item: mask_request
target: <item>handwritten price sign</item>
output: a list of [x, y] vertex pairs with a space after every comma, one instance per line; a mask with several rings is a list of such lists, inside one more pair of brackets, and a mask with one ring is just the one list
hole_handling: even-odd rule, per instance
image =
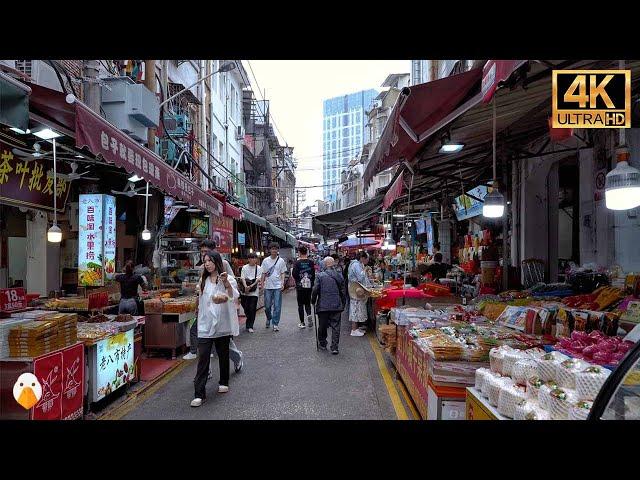
[[17, 310], [26, 308], [27, 304], [25, 290], [22, 288], [12, 288], [10, 289], [0, 289], [0, 311], [6, 311]]

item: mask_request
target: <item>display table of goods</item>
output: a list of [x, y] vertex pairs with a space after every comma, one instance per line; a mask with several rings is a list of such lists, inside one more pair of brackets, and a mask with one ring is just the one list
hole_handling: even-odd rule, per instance
[[489, 324], [474, 308], [456, 305], [442, 309], [397, 308], [392, 310], [392, 321], [398, 328], [396, 340], [396, 366], [422, 417], [426, 419], [440, 419], [445, 418], [464, 419], [466, 387], [475, 384], [475, 370], [488, 366], [490, 349], [496, 346], [507, 345], [514, 349], [525, 349], [537, 346], [542, 353], [543, 341], [541, 337], [521, 333], [507, 328]]
[[94, 345], [99, 341], [113, 335], [133, 329], [139, 324], [138, 317], [133, 317], [130, 315], [103, 315], [102, 314], [89, 317], [81, 317], [77, 325], [77, 338], [88, 346]]
[[35, 320], [21, 321], [9, 328], [8, 335], [9, 357], [35, 357], [56, 351], [76, 343], [77, 339], [77, 314], [55, 313], [49, 312], [45, 315], [41, 315]]
[[189, 323], [195, 316], [198, 298], [197, 296], [182, 296], [184, 297], [168, 298], [157, 297], [144, 301], [146, 318], [145, 325], [145, 349], [154, 349], [171, 350], [172, 358], [176, 357], [177, 351], [186, 345]]
[[500, 415], [500, 419], [533, 420], [583, 420], [587, 418], [593, 402], [611, 371], [603, 366], [592, 364], [584, 360], [570, 357], [558, 351], [547, 352], [537, 348], [518, 350], [504, 345], [490, 350], [490, 368], [480, 368], [475, 373], [474, 398], [469, 401], [475, 402], [480, 401], [486, 409], [495, 408]]

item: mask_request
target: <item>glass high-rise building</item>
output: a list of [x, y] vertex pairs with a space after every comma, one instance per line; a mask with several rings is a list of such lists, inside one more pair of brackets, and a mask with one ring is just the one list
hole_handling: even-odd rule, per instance
[[379, 94], [376, 90], [372, 89], [324, 100], [323, 118], [323, 196], [326, 201], [332, 201], [339, 186], [342, 170], [347, 167], [350, 160], [359, 155], [364, 144], [364, 134], [367, 121], [366, 111], [371, 107], [372, 100]]

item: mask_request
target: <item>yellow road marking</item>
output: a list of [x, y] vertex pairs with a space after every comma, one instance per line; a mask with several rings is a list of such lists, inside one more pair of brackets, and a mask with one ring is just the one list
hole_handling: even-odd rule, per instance
[[369, 335], [369, 340], [373, 351], [382, 377], [388, 392], [397, 417], [400, 420], [410, 420], [400, 398], [396, 387], [392, 379], [389, 371], [385, 363], [379, 348], [376, 344], [373, 335]]
[[187, 366], [189, 362], [183, 361], [176, 366], [167, 374], [161, 379], [151, 386], [136, 394], [132, 398], [127, 400], [121, 405], [108, 412], [104, 415], [97, 418], [97, 420], [118, 420], [124, 417], [138, 406], [143, 401], [158, 390]]
[[413, 401], [408, 393], [404, 384], [401, 380], [397, 380], [396, 384], [400, 386], [400, 390], [402, 393], [406, 403], [409, 407], [413, 416], [413, 420], [420, 420], [420, 416], [417, 410], [414, 405]]

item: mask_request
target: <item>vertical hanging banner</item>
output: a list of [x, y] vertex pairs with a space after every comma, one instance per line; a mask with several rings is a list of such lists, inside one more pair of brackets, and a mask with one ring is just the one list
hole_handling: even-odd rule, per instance
[[211, 219], [213, 227], [213, 232], [212, 239], [217, 243], [217, 252], [225, 254], [230, 254], [233, 243], [233, 219], [227, 217], [223, 217], [215, 215], [211, 215], [210, 219]]
[[79, 200], [79, 250], [78, 264], [79, 286], [104, 286], [105, 277], [111, 280], [115, 273], [115, 256], [116, 236], [115, 213], [115, 197], [99, 194], [81, 194]]
[[108, 195], [104, 195], [104, 245], [103, 262], [105, 277], [108, 280], [113, 280], [115, 273], [116, 243], [116, 202], [115, 197]]

